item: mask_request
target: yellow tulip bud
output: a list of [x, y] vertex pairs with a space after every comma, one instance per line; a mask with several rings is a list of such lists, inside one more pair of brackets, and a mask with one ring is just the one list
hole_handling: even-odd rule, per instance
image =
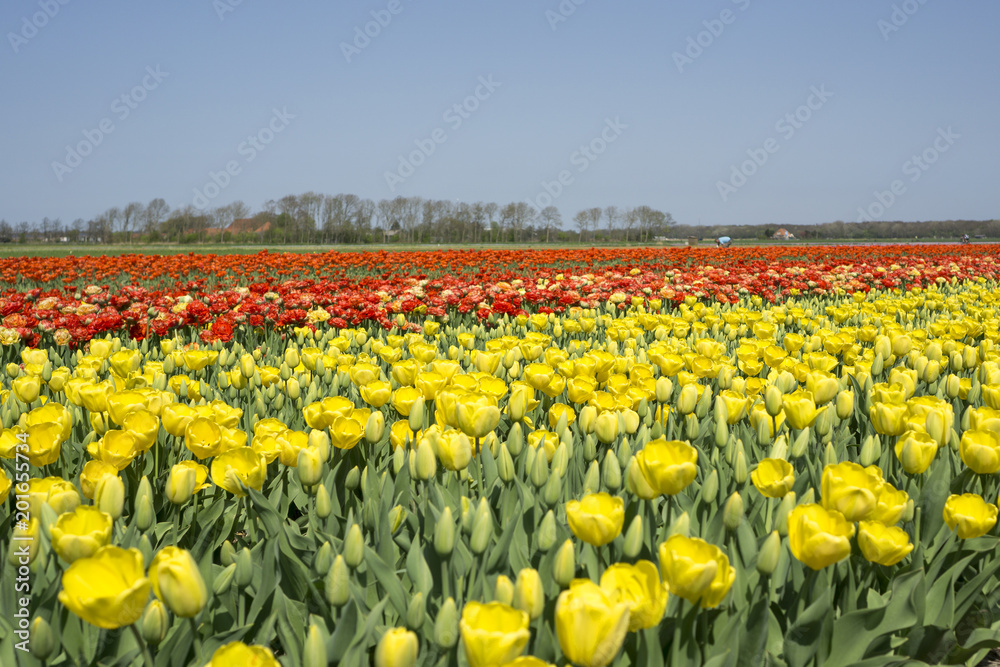
[[337, 555], [330, 569], [325, 578], [325, 595], [328, 602], [335, 607], [339, 608], [346, 604], [350, 598], [350, 572], [346, 561], [343, 555]]
[[419, 644], [417, 634], [404, 628], [390, 628], [382, 637], [376, 647], [374, 663], [376, 667], [412, 667], [416, 664], [419, 652]]
[[154, 558], [149, 567], [149, 578], [155, 595], [177, 616], [187, 619], [196, 615], [204, 608], [207, 601], [208, 593], [199, 569], [190, 552], [171, 546], [163, 548]]
[[567, 539], [559, 549], [556, 554], [553, 566], [553, 579], [565, 589], [575, 577], [576, 571], [575, 553], [572, 541]]

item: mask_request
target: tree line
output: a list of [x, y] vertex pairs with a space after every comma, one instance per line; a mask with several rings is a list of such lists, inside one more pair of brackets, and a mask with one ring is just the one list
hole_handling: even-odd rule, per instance
[[47, 217], [37, 224], [23, 222], [13, 225], [0, 219], [0, 240], [22, 242], [119, 243], [199, 243], [226, 242], [274, 244], [455, 243], [461, 244], [498, 243], [607, 242], [648, 243], [664, 236], [674, 223], [671, 215], [648, 206], [589, 208], [577, 212], [566, 230], [561, 212], [553, 205], [540, 210], [527, 203], [466, 202], [405, 197], [375, 201], [350, 194], [327, 195], [309, 192], [267, 201], [257, 212], [241, 201], [213, 208], [199, 209], [190, 205], [172, 210], [162, 198], [113, 207], [88, 220], [79, 218], [68, 224]]
[[566, 227], [560, 209], [552, 205], [540, 210], [525, 201], [502, 205], [492, 202], [466, 202], [405, 197], [375, 201], [350, 194], [327, 195], [309, 192], [267, 201], [257, 212], [241, 201], [213, 208], [199, 209], [190, 204], [173, 210], [162, 198], [112, 207], [88, 220], [79, 218], [70, 223], [47, 217], [35, 224], [24, 221], [13, 225], [0, 219], [0, 242], [43, 243], [181, 243], [339, 244], [394, 243], [409, 244], [598, 243], [646, 244], [671, 239], [731, 237], [736, 240], [771, 240], [780, 228], [803, 240], [954, 239], [966, 234], [974, 238], [1000, 238], [1000, 220], [956, 220], [913, 222], [894, 221], [836, 222], [810, 225], [678, 225], [670, 214], [647, 206], [589, 208], [577, 211]]

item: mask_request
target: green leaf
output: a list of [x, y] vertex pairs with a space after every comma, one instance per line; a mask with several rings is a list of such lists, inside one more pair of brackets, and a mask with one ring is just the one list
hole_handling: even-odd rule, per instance
[[924, 587], [924, 574], [921, 569], [897, 576], [893, 581], [891, 598], [884, 607], [859, 610], [846, 614], [834, 622], [833, 637], [834, 653], [826, 663], [825, 667], [847, 667], [860, 663], [871, 646], [881, 637], [904, 631], [922, 622]]
[[384, 562], [377, 552], [366, 546], [364, 550], [364, 558], [370, 571], [374, 574], [385, 593], [386, 600], [390, 602], [400, 617], [405, 617], [407, 608], [406, 594], [394, 568]]
[[830, 610], [830, 594], [829, 589], [825, 589], [821, 595], [800, 614], [789, 628], [785, 636], [784, 649], [784, 655], [790, 667], [805, 667], [816, 654], [824, 622], [829, 618]]
[[273, 538], [277, 536], [281, 530], [282, 521], [277, 511], [271, 502], [260, 492], [254, 489], [248, 488], [249, 496], [257, 515], [264, 527], [265, 532], [269, 538]]

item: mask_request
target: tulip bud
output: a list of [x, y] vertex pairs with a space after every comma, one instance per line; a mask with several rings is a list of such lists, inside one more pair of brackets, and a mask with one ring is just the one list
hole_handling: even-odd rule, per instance
[[326, 667], [328, 663], [328, 659], [324, 634], [316, 624], [310, 624], [307, 633], [303, 650], [302, 661], [303, 667]]
[[701, 396], [696, 406], [695, 413], [699, 419], [704, 419], [708, 414], [711, 409], [713, 396], [711, 389], [707, 386], [702, 392]]
[[424, 594], [418, 591], [414, 594], [409, 603], [406, 616], [407, 626], [414, 630], [418, 630], [422, 626], [426, 616], [426, 602]]
[[497, 578], [494, 589], [494, 601], [510, 606], [513, 601], [515, 593], [515, 589], [514, 585], [508, 577], [500, 574]]
[[232, 542], [228, 541], [224, 541], [220, 549], [220, 563], [225, 567], [235, 562], [236, 556], [236, 552]]
[[334, 555], [333, 552], [332, 546], [329, 541], [325, 541], [317, 551], [314, 561], [314, 567], [316, 572], [320, 574], [326, 573], [332, 565]]
[[454, 547], [455, 537], [455, 524], [451, 508], [446, 506], [442, 512], [435, 527], [434, 540], [434, 548], [438, 555], [443, 556], [447, 556], [451, 554]]
[[748, 465], [744, 451], [741, 446], [736, 453], [736, 456], [734, 466], [734, 480], [739, 484], [745, 483], [749, 475]]
[[881, 458], [881, 449], [879, 445], [870, 434], [864, 439], [859, 456], [859, 460], [862, 466], [866, 467], [874, 464]]
[[343, 553], [346, 563], [353, 569], [357, 568], [363, 560], [364, 552], [364, 538], [360, 526], [355, 523], [349, 529], [345, 538], [343, 546]]
[[625, 467], [632, 456], [632, 449], [627, 438], [622, 438], [618, 448], [618, 459], [619, 465], [623, 468]]
[[459, 622], [458, 613], [454, 599], [449, 596], [442, 605], [435, 622], [434, 635], [435, 642], [440, 648], [449, 649], [457, 643], [459, 630]]
[[[485, 498], [482, 498], [478, 506], [473, 521], [472, 532], [470, 537], [469, 546], [473, 553], [478, 555], [483, 553], [489, 545], [493, 535], [494, 524], [493, 523], [493, 517]], [[544, 455], [537, 458], [544, 460]]]
[[610, 450], [606, 453], [602, 469], [602, 480], [605, 487], [611, 491], [615, 491], [621, 487], [622, 479], [622, 473], [621, 466], [617, 458]]
[[690, 518], [687, 512], [684, 512], [671, 523], [667, 530], [667, 537], [677, 535], [690, 536]]
[[882, 354], [877, 352], [872, 363], [871, 368], [871, 372], [872, 376], [878, 377], [882, 373], [884, 365], [884, 358]]
[[770, 576], [774, 571], [777, 566], [781, 551], [781, 541], [779, 532], [776, 530], [771, 532], [762, 545], [757, 557], [756, 567], [759, 573], [764, 576]]
[[146, 531], [152, 526], [156, 518], [152, 500], [149, 495], [141, 495], [138, 500], [136, 508], [136, 526], [141, 531]]
[[833, 410], [828, 406], [819, 410], [819, 411], [814, 423], [814, 429], [817, 435], [822, 438], [830, 434], [832, 429]]
[[799, 432], [792, 444], [790, 451], [791, 458], [798, 458], [805, 454], [810, 440], [810, 429], [807, 427]]
[[729, 434], [730, 434], [728, 425], [725, 419], [715, 421], [715, 429], [714, 440], [717, 447], [724, 447], [727, 443], [729, 439]]
[[348, 473], [345, 480], [345, 487], [350, 491], [356, 491], [360, 484], [360, 469], [355, 465]]
[[784, 536], [788, 535], [788, 516], [791, 511], [796, 505], [796, 496], [795, 492], [789, 492], [780, 502], [775, 514], [775, 520], [774, 525], [779, 535]]
[[783, 393], [777, 386], [772, 384], [768, 386], [765, 392], [765, 401], [764, 403], [766, 411], [772, 418], [781, 412], [783, 405], [782, 401]]
[[849, 390], [844, 390], [839, 392], [836, 399], [836, 415], [842, 420], [846, 419], [852, 414], [855, 405], [854, 392]]
[[671, 380], [664, 376], [660, 376], [655, 383], [655, 395], [657, 402], [661, 403], [661, 404], [670, 402], [673, 391], [673, 384]]
[[641, 514], [636, 514], [626, 531], [624, 539], [623, 552], [626, 558], [633, 559], [637, 557], [642, 548], [643, 544], [642, 518]]
[[141, 618], [140, 625], [140, 633], [146, 643], [154, 647], [159, 645], [165, 638], [171, 624], [170, 623], [167, 611], [162, 602], [157, 599], [153, 599], [146, 607]]
[[588, 469], [584, 479], [584, 493], [595, 493], [600, 491], [601, 470], [600, 467], [596, 461], [592, 461]]
[[556, 554], [553, 566], [553, 578], [561, 587], [566, 588], [575, 577], [576, 573], [575, 552], [572, 540], [567, 539], [559, 549]]
[[533, 485], [537, 488], [541, 488], [547, 482], [549, 474], [548, 460], [544, 453], [540, 454], [536, 454], [530, 468], [530, 478]]
[[520, 423], [514, 423], [509, 431], [506, 444], [508, 449], [513, 457], [518, 456], [522, 450], [523, 446], [523, 432]]
[[331, 498], [324, 484], [320, 483], [316, 490], [316, 496], [315, 507], [317, 516], [321, 519], [325, 519], [329, 517], [332, 512], [332, 505]]
[[423, 396], [420, 396], [412, 403], [408, 417], [408, 422], [410, 430], [416, 433], [424, 428], [424, 420], [425, 404]]
[[251, 584], [253, 577], [253, 562], [250, 550], [245, 547], [238, 552], [235, 561], [236, 568], [235, 573], [235, 582], [239, 589], [243, 589]]
[[530, 568], [525, 568], [518, 573], [513, 593], [513, 606], [527, 613], [531, 620], [537, 619], [544, 610], [545, 601], [543, 584], [537, 570]]
[[729, 498], [724, 506], [723, 515], [723, 522], [727, 530], [734, 531], [738, 528], [744, 517], [744, 504], [739, 492], [734, 492]]
[[583, 451], [585, 461], [590, 462], [596, 460], [598, 454], [597, 449], [597, 444], [596, 439], [593, 434], [590, 434], [585, 437]]
[[546, 552], [550, 550], [554, 545], [556, 540], [557, 534], [555, 517], [552, 510], [548, 510], [540, 523], [537, 533], [537, 545], [540, 550]]
[[697, 387], [691, 383], [682, 388], [677, 401], [677, 408], [681, 414], [686, 415], [693, 413], [697, 405], [698, 397]]
[[121, 517], [124, 506], [124, 496], [125, 494], [123, 480], [118, 476], [114, 475], [107, 475], [98, 482], [94, 495], [95, 504], [102, 511], [110, 515], [116, 520]]
[[783, 435], [777, 437], [771, 447], [768, 457], [778, 459], [786, 459], [788, 454], [787, 438]]
[[255, 358], [250, 354], [244, 354], [240, 359], [240, 372], [244, 378], [249, 379], [254, 377], [256, 370]]
[[58, 641], [52, 628], [46, 620], [39, 616], [31, 621], [29, 634], [30, 638], [29, 645], [29, 650], [33, 656], [44, 663], [55, 651], [58, 646]]
[[349, 588], [350, 575], [347, 563], [343, 555], [337, 555], [332, 566], [328, 572], [325, 579], [325, 595], [328, 602], [332, 605], [338, 608], [346, 604], [350, 597], [350, 586]]
[[310, 447], [304, 447], [298, 451], [296, 472], [299, 480], [303, 487], [310, 487], [319, 483], [322, 477], [323, 467], [323, 463], [318, 450]]

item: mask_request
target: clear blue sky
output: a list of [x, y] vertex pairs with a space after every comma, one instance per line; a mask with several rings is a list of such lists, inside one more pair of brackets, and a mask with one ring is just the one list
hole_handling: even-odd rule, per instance
[[[566, 183], [554, 201], [567, 221], [582, 207], [651, 205], [689, 224], [787, 224], [858, 220], [863, 209], [884, 220], [991, 219], [1000, 216], [996, 181], [1000, 156], [1000, 57], [996, 56], [1000, 4], [989, 0], [855, 0], [847, 2], [772, 2], [741, 0], [690, 2], [583, 0], [404, 0], [346, 1], [206, 0], [146, 1], [10, 0], [1, 4], [0, 98], [0, 217], [8, 221], [91, 218], [111, 206], [163, 197], [172, 208], [187, 205], [232, 160], [237, 171], [208, 203], [219, 206], [240, 198], [256, 210], [265, 200], [301, 192], [352, 193], [377, 200], [399, 195], [470, 201], [535, 200], [563, 171]], [[365, 47], [345, 56], [344, 49], [373, 17], [392, 18]], [[412, 174], [399, 161], [434, 136], [440, 141]], [[66, 150], [97, 137], [101, 123], [114, 130], [76, 163]], [[478, 91], [483, 100], [469, 100], [465, 119], [450, 109]], [[386, 172], [405, 175], [389, 188]], [[280, 130], [267, 145], [269, 123]], [[604, 153], [577, 153], [586, 144]], [[259, 151], [245, 140], [259, 134]], [[275, 109], [295, 118], [274, 119]], [[500, 86], [480, 87], [480, 77]]]

